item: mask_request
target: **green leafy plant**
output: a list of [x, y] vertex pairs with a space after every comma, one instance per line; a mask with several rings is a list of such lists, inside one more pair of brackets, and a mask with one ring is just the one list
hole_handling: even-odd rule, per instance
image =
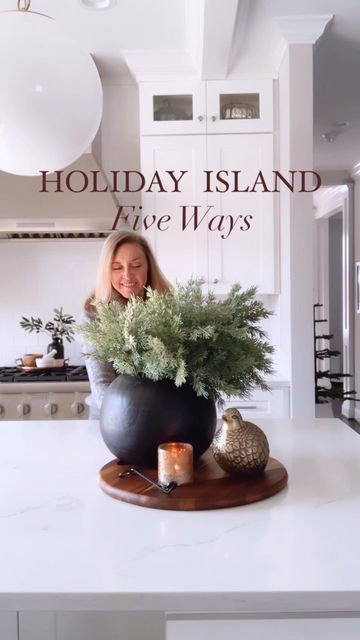
[[38, 316], [37, 318], [33, 317], [27, 318], [23, 316], [19, 324], [26, 331], [30, 333], [35, 331], [37, 333], [43, 332], [48, 334], [53, 338], [57, 338], [66, 339], [69, 343], [75, 339], [75, 332], [73, 326], [76, 322], [74, 317], [68, 314], [64, 314], [62, 307], [59, 309], [55, 308], [53, 309], [54, 315], [53, 319], [44, 323]]
[[95, 318], [77, 329], [94, 348], [90, 356], [112, 364], [117, 373], [144, 377], [153, 380], [171, 379], [178, 387], [188, 382], [198, 395], [220, 401], [222, 396], [247, 396], [253, 387], [268, 388], [262, 375], [272, 373], [271, 354], [273, 350], [260, 326], [260, 321], [270, 315], [261, 302], [255, 299], [256, 287], [242, 291], [240, 285], [234, 285], [225, 300], [218, 300], [213, 293], [202, 294], [200, 281], [190, 281], [187, 285], [175, 287], [171, 293], [161, 293], [148, 289], [146, 299], [132, 297], [125, 307], [115, 300], [108, 303], [96, 303], [97, 314]]

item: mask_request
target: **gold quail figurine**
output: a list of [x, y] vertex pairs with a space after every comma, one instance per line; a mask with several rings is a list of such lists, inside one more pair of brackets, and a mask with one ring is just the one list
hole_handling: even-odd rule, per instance
[[263, 431], [254, 423], [243, 421], [241, 414], [236, 408], [227, 408], [223, 415], [223, 423], [221, 427], [217, 432], [211, 445], [214, 457], [219, 466], [230, 475], [247, 475], [263, 472], [267, 464], [269, 457], [269, 446], [268, 441]]

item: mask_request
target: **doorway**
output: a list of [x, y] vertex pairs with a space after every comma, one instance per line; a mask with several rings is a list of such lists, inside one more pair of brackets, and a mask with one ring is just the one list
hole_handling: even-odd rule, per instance
[[[353, 258], [354, 254], [354, 236], [353, 231], [354, 221], [353, 190], [352, 183], [321, 189], [315, 201], [316, 238], [315, 245], [315, 284], [314, 301], [323, 305], [323, 316], [328, 322], [323, 324], [323, 332], [334, 335], [327, 346], [333, 351], [339, 351], [339, 354], [324, 361], [323, 368], [333, 373], [345, 373], [351, 376], [343, 378], [342, 388], [345, 392], [353, 389], [355, 368], [354, 357], [354, 324], [353, 320], [354, 290]], [[316, 406], [316, 417], [334, 416], [334, 407], [336, 413], [350, 419], [354, 418], [354, 402], [347, 400], [343, 402]]]
[[329, 324], [329, 333], [333, 335], [331, 342], [331, 349], [340, 352], [340, 354], [329, 359], [329, 368], [332, 373], [343, 371], [343, 320], [342, 316], [343, 306], [343, 276], [342, 272], [343, 254], [342, 247], [343, 225], [343, 215], [341, 210], [330, 217], [328, 226], [329, 244], [329, 253], [328, 257], [329, 263], [329, 312], [328, 316]]

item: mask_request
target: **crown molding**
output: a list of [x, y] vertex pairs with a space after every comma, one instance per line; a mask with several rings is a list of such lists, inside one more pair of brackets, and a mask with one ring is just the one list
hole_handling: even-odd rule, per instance
[[333, 18], [333, 14], [323, 14], [321, 15], [306, 15], [284, 16], [278, 16], [274, 18], [279, 30], [279, 37], [275, 48], [272, 53], [272, 62], [275, 68], [279, 69], [285, 53], [290, 45], [299, 44], [305, 44], [314, 45], [324, 32], [327, 26]]
[[161, 50], [141, 51], [123, 52], [125, 61], [130, 72], [137, 82], [152, 81], [173, 80], [175, 75], [178, 78], [185, 77], [189, 79], [199, 78], [191, 56], [188, 52], [181, 50], [175, 50], [169, 51]]
[[333, 18], [333, 14], [323, 14], [321, 15], [304, 15], [282, 16], [274, 17], [277, 23], [283, 38], [287, 44], [314, 44], [321, 36], [324, 32], [327, 26]]
[[317, 220], [329, 217], [338, 209], [342, 208], [348, 196], [348, 191], [349, 185], [337, 185], [339, 186], [324, 187], [313, 197], [315, 209], [315, 219]]

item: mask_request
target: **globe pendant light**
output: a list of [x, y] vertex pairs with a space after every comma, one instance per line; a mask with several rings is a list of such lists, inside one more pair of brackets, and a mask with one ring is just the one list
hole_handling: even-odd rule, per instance
[[95, 64], [90, 55], [58, 28], [55, 21], [48, 16], [29, 11], [31, 0], [17, 0], [17, 10], [0, 12], [0, 170], [19, 175], [36, 175], [41, 171], [61, 170], [73, 162], [84, 153], [94, 138], [101, 122], [102, 110], [102, 86]]

